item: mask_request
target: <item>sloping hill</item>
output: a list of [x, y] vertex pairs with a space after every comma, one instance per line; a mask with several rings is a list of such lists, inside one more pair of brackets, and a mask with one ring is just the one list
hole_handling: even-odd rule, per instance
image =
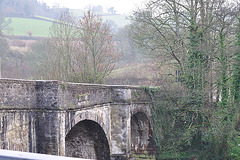
[[169, 84], [170, 81], [172, 86], [176, 80], [175, 74], [176, 68], [171, 66], [164, 65], [157, 69], [160, 69], [158, 70], [157, 71], [153, 63], [149, 62], [144, 62], [146, 63], [135, 63], [113, 70], [111, 74], [107, 77], [106, 82], [107, 84], [116, 85], [128, 85], [149, 86], [158, 86], [168, 84]]
[[[12, 22], [10, 23], [9, 27], [12, 29], [11, 32], [5, 32], [6, 35], [19, 36], [28, 36], [27, 33], [27, 32], [31, 31], [32, 33], [32, 37], [48, 37], [49, 35], [49, 28], [54, 20], [52, 19], [36, 15], [33, 17], [26, 18], [24, 17], [10, 17], [6, 18], [9, 19], [10, 18]], [[114, 14], [102, 13], [95, 13], [101, 16], [104, 21], [110, 21], [110, 23], [114, 23], [119, 27], [123, 27], [128, 24], [130, 23], [130, 22], [125, 15]], [[75, 15], [79, 17], [81, 17], [84, 15], [84, 11], [80, 9], [71, 10], [71, 12]]]

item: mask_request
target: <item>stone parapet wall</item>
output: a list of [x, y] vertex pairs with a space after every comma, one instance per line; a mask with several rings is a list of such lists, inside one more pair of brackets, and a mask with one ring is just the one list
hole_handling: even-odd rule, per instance
[[113, 103], [151, 103], [151, 101], [149, 97], [140, 87], [124, 86], [112, 85], [113, 86], [107, 85], [92, 84], [88, 84], [72, 83], [63, 82], [58, 86], [62, 89], [58, 92], [59, 99], [62, 99], [62, 104], [58, 105], [62, 107], [60, 108], [71, 109], [82, 109], [87, 108], [91, 106], [102, 104]]
[[0, 106], [6, 106], [11, 107], [9, 106], [28, 107], [32, 106], [30, 107], [36, 106], [36, 81], [28, 81], [16, 80], [4, 79], [0, 79]]
[[150, 99], [140, 87], [125, 86], [121, 86], [113, 85], [112, 86], [106, 85], [88, 84], [72, 83], [57, 81], [50, 81], [40, 80], [36, 81], [26, 80], [4, 79], [0, 79], [0, 106], [17, 107], [27, 107], [41, 109], [54, 109], [59, 110], [74, 109], [78, 108], [80, 109], [95, 105], [111, 103], [151, 103]]

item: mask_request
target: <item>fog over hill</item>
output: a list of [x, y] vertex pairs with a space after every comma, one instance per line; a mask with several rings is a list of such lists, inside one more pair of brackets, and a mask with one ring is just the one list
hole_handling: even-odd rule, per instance
[[36, 0], [10, 0], [12, 1], [6, 0], [0, 0], [0, 8], [1, 14], [2, 14], [7, 17], [30, 17], [34, 15], [44, 16], [50, 18], [55, 18], [60, 15], [61, 12], [64, 12], [70, 10], [66, 8], [51, 8], [44, 3], [41, 3]]

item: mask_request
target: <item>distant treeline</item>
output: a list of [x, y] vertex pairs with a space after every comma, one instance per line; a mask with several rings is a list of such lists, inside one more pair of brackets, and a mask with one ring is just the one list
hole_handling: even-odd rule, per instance
[[44, 3], [39, 2], [36, 0], [0, 0], [0, 14], [2, 14], [6, 17], [29, 17], [34, 15], [45, 16], [43, 17], [54, 18], [58, 18], [62, 12], [67, 12], [70, 10], [67, 8], [60, 8], [56, 6], [51, 8]]

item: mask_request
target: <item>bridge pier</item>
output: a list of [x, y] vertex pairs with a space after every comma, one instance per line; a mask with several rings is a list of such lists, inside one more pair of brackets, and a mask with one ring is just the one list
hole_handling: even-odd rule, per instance
[[65, 115], [63, 112], [59, 111], [50, 111], [44, 110], [46, 111], [37, 111], [36, 116], [35, 132], [36, 132], [36, 153], [49, 154], [61, 156], [65, 156], [65, 140], [61, 137], [65, 137], [65, 131], [64, 133], [65, 127], [65, 121], [64, 117]]

